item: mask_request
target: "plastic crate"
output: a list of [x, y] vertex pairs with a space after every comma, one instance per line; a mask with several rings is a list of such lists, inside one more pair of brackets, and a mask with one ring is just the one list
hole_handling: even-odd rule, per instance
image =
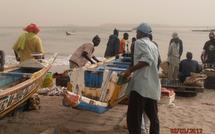
[[84, 73], [84, 77], [85, 85], [86, 87], [101, 88], [101, 87], [103, 80], [103, 71], [92, 71], [86, 70]]

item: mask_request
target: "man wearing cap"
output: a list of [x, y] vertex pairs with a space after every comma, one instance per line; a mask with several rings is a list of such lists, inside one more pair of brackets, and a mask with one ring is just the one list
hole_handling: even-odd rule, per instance
[[168, 70], [168, 79], [171, 80], [176, 80], [178, 78], [178, 74], [179, 68], [180, 58], [183, 52], [183, 43], [181, 39], [179, 37], [177, 33], [173, 33], [172, 35], [172, 39], [170, 41], [168, 51], [168, 61], [169, 65]]
[[13, 47], [17, 61], [18, 61], [22, 62], [26, 60], [31, 59], [33, 58], [32, 54], [35, 53], [40, 54], [44, 54], [44, 52], [42, 42], [40, 38], [37, 34], [38, 34], [40, 30], [38, 26], [37, 25], [32, 23], [33, 24], [31, 24], [24, 28], [25, 33], [24, 33], [19, 37], [17, 41]]
[[204, 46], [203, 49], [204, 50], [202, 55], [201, 58], [202, 62], [205, 63], [212, 65], [215, 64], [215, 35], [213, 31], [212, 30], [209, 34], [209, 39], [211, 39], [207, 41]]
[[93, 55], [94, 49], [94, 47], [97, 47], [100, 43], [100, 38], [97, 34], [92, 40], [92, 43], [86, 43], [80, 46], [72, 55], [69, 61], [70, 65], [70, 67], [71, 69], [79, 67], [81, 67], [85, 66], [85, 65], [88, 61], [92, 64], [96, 64], [95, 63], [93, 60], [97, 61], [95, 62], [99, 62], [99, 60]]
[[114, 29], [113, 34], [109, 36], [109, 38], [105, 52], [104, 57], [107, 58], [115, 56], [119, 54], [120, 42], [119, 38], [118, 37], [119, 31], [116, 29]]
[[131, 67], [122, 74], [125, 77], [129, 77], [133, 72], [133, 76], [129, 82], [127, 90], [129, 94], [129, 101], [127, 115], [127, 122], [128, 126], [129, 134], [141, 134], [142, 114], [145, 113], [148, 117], [150, 121], [150, 134], [159, 134], [159, 124], [158, 113], [157, 102], [160, 98], [160, 92], [161, 94], [160, 88], [160, 84], [157, 65], [158, 65], [158, 60], [159, 54], [157, 46], [151, 41], [149, 37], [150, 37], [152, 31], [150, 26], [146, 23], [141, 23], [137, 28], [137, 36], [136, 34], [137, 40], [135, 41], [134, 50], [134, 66]]

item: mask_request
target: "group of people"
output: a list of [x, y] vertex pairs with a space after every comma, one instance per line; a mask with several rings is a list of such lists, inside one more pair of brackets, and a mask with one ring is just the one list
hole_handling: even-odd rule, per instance
[[[183, 82], [186, 81], [184, 80], [192, 74], [190, 73], [199, 73], [202, 69], [201, 65], [195, 60], [191, 59], [193, 58], [193, 56], [191, 52], [187, 52], [186, 55], [186, 59], [182, 60], [180, 60], [183, 52], [183, 43], [181, 39], [179, 37], [177, 33], [173, 33], [172, 35], [172, 39], [170, 40], [168, 52], [168, 65], [169, 63], [168, 70], [168, 79], [171, 80], [176, 80], [178, 79]], [[210, 66], [214, 66], [215, 64], [215, 36], [213, 31], [212, 30], [209, 34], [209, 39], [205, 44], [203, 48], [203, 52], [201, 56], [202, 63]]]
[[107, 45], [105, 52], [104, 57], [107, 58], [111, 57], [116, 56], [119, 54], [121, 54], [125, 53], [129, 51], [128, 45], [128, 41], [129, 35], [128, 33], [124, 33], [123, 36], [124, 37], [120, 40], [119, 41], [118, 34], [119, 36], [119, 31], [116, 29], [114, 29], [113, 34], [109, 36], [109, 37]]
[[[71, 69], [79, 67], [83, 67], [87, 62], [91, 62], [89, 63], [94, 64], [97, 62], [101, 62], [93, 55], [94, 49], [94, 47], [97, 47], [100, 43], [101, 38], [97, 35], [92, 39], [92, 43], [86, 43], [80, 46], [72, 55], [69, 61]], [[109, 36], [106, 49], [104, 56], [106, 58], [115, 57], [113, 56], [118, 56], [119, 54], [123, 54], [129, 51], [128, 46], [128, 40], [129, 36], [128, 33], [124, 33], [123, 36], [123, 37], [120, 41], [118, 37], [119, 33], [120, 32], [116, 29], [114, 29], [113, 34]], [[127, 51], [126, 49], [127, 46]]]
[[[142, 23], [137, 27], [136, 32], [136, 38], [133, 36], [130, 51], [132, 54], [132, 66], [122, 73], [123, 77], [130, 77], [131, 74], [134, 74], [128, 84], [127, 88], [129, 99], [127, 114], [127, 120], [128, 130], [130, 134], [141, 134], [142, 114], [146, 114], [150, 121], [150, 134], [159, 134], [159, 126], [158, 109], [157, 102], [160, 98], [161, 92], [161, 86], [158, 73], [159, 67], [159, 63], [161, 62], [157, 43], [152, 40], [152, 30], [150, 25], [146, 23]], [[196, 72], [200, 71], [199, 65], [197, 61], [192, 60], [192, 53], [190, 52], [187, 53], [187, 59], [180, 61], [181, 56], [183, 52], [183, 44], [177, 33], [173, 33], [172, 37], [173, 37], [170, 41], [168, 53], [169, 73], [169, 79], [178, 79], [178, 71], [179, 73], [179, 79], [183, 81], [192, 72]], [[36, 24], [31, 24], [24, 28], [26, 32], [21, 35], [13, 47], [17, 60], [22, 61], [33, 58], [31, 54], [34, 53], [44, 53], [41, 40], [37, 34], [40, 30]], [[71, 69], [84, 66], [88, 61], [92, 64], [100, 61], [93, 55], [94, 47], [97, 47], [100, 43], [101, 39], [97, 34], [92, 40], [92, 42], [83, 44], [74, 52], [69, 61]], [[114, 29], [113, 34], [109, 37], [106, 50], [104, 56], [107, 58], [111, 57], [116, 56], [121, 53], [125, 53], [130, 50], [128, 50], [128, 43], [127, 41], [129, 36], [128, 33], [124, 33], [122, 41], [118, 39], [119, 31], [116, 29]], [[210, 39], [204, 46], [204, 52], [202, 56], [203, 63], [215, 63], [215, 39], [214, 33], [211, 32], [209, 35]]]

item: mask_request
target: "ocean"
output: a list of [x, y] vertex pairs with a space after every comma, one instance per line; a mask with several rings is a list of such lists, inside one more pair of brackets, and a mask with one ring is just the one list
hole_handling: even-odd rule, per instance
[[[101, 38], [101, 42], [99, 46], [95, 50], [94, 55], [99, 57], [103, 57], [109, 35], [112, 34], [113, 29], [116, 28], [122, 30], [127, 30], [131, 29], [135, 27], [135, 25], [102, 25], [100, 26], [91, 27], [81, 26], [69, 26], [47, 27], [41, 27], [41, 31], [39, 34], [42, 40], [46, 54], [46, 55], [50, 55], [57, 52], [59, 55], [57, 59], [54, 64], [55, 65], [62, 66], [60, 65], [68, 66], [68, 60], [71, 54], [81, 45], [86, 42], [90, 42], [95, 35], [99, 35]], [[173, 32], [178, 32], [179, 36], [183, 40], [184, 49], [182, 59], [185, 58], [186, 52], [189, 51], [193, 53], [193, 59], [194, 59], [200, 62], [200, 56], [203, 49], [204, 44], [208, 39], [208, 32], [192, 32], [192, 29], [199, 28], [201, 27], [180, 27], [172, 26], [156, 25], [152, 25], [153, 35], [154, 41], [158, 43], [161, 56], [162, 60], [166, 60], [167, 56], [167, 52], [170, 39]], [[4, 51], [6, 55], [6, 64], [10, 64], [15, 62], [14, 54], [11, 48], [16, 41], [19, 36], [22, 32], [22, 27], [0, 27], [0, 49]], [[129, 45], [131, 42], [131, 38], [136, 36], [135, 30], [129, 33]], [[120, 32], [119, 37], [121, 39], [124, 32]], [[72, 35], [67, 36], [65, 32], [70, 32]]]

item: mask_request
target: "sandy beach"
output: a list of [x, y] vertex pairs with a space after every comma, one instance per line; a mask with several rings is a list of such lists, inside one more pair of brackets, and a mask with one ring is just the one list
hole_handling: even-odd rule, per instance
[[[118, 105], [103, 114], [99, 114], [87, 111], [80, 110], [74, 109], [70, 107], [66, 107], [62, 105], [62, 96], [40, 96], [41, 102], [41, 109], [28, 112], [24, 112], [18, 113], [12, 117], [7, 117], [1, 120], [0, 121], [0, 134], [39, 134], [45, 131], [49, 134], [51, 130], [58, 134], [128, 134], [127, 130], [122, 127], [125, 123], [125, 118], [127, 107], [126, 105]], [[203, 93], [199, 93], [196, 97], [192, 97], [188, 98], [184, 97], [176, 97], [175, 103], [176, 107], [171, 107], [166, 104], [159, 105], [159, 110], [160, 126], [161, 134], [175, 134], [173, 129], [177, 130], [179, 134], [185, 130], [194, 131], [195, 130], [197, 134], [197, 130], [201, 131], [204, 134], [214, 134], [215, 132], [214, 125], [215, 127], [215, 118], [214, 114], [215, 108], [215, 90], [208, 90], [206, 89]]]

